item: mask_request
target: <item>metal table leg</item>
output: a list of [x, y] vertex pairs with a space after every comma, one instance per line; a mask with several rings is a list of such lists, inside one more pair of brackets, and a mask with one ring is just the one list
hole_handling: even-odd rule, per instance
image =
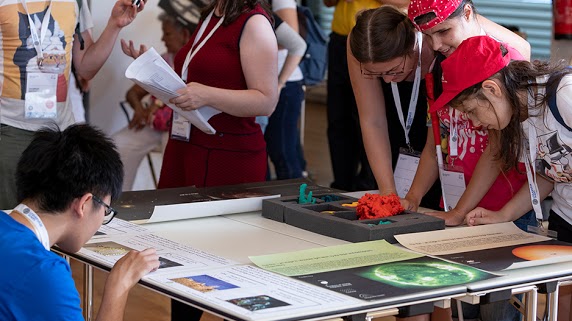
[[84, 284], [83, 307], [83, 313], [85, 321], [92, 321], [93, 307], [93, 267], [87, 264], [84, 264]]

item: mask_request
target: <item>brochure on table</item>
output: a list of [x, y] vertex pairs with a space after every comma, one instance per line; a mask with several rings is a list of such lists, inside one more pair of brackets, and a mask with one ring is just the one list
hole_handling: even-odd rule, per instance
[[249, 257], [253, 262], [264, 269], [292, 277], [334, 291], [357, 298], [370, 301], [412, 295], [419, 298], [451, 294], [464, 288], [465, 284], [495, 277], [495, 275], [474, 268], [429, 257], [393, 246], [384, 240], [379, 240], [306, 250], [302, 251], [261, 256]]
[[572, 244], [557, 241], [547, 237], [522, 231], [511, 222], [449, 229], [441, 231], [436, 231], [398, 235], [394, 236], [400, 244], [416, 252], [437, 256], [444, 259], [468, 265], [489, 271], [501, 271], [507, 269], [513, 269], [566, 261], [572, 261]]
[[365, 305], [363, 301], [270, 272], [248, 265], [241, 265], [236, 262], [151, 234], [133, 230], [129, 232], [97, 237], [89, 241], [79, 252], [81, 256], [110, 268], [124, 255], [131, 250], [141, 250], [152, 247], [156, 249], [159, 256], [160, 266], [158, 270], [147, 275], [142, 280], [149, 284], [165, 289], [173, 293], [190, 299], [241, 319], [258, 321], [283, 319], [285, 315], [292, 317], [305, 317], [310, 315], [357, 308]]
[[125, 235], [132, 235], [146, 233], [150, 233], [149, 230], [144, 227], [121, 219], [116, 218], [107, 224], [101, 226], [92, 238], [93, 239], [99, 239]]
[[301, 184], [306, 183], [308, 186], [307, 190], [316, 193], [330, 193], [337, 190], [319, 186], [306, 179], [295, 179], [289, 180], [241, 184], [235, 185], [203, 188], [189, 187], [142, 191], [125, 192], [119, 199], [113, 202], [112, 206], [118, 210], [120, 218], [135, 223], [149, 223], [230, 214], [260, 211], [262, 207], [262, 200], [272, 198], [289, 195], [298, 195]]

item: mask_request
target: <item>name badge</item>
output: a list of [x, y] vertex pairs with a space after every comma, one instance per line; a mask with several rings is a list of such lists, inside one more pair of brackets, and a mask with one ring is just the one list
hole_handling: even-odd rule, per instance
[[455, 208], [462, 195], [466, 189], [464, 174], [462, 171], [462, 169], [451, 166], [445, 166], [442, 175], [441, 180], [443, 191], [443, 196], [445, 200], [446, 210], [450, 210]]
[[53, 119], [57, 118], [57, 99], [56, 92], [57, 88], [58, 74], [50, 73], [27, 73], [27, 82], [25, 98], [24, 113], [26, 119]]
[[181, 116], [176, 112], [173, 112], [173, 119], [171, 129], [171, 139], [173, 139], [188, 142], [190, 141], [190, 137], [191, 125], [190, 121], [185, 118]]
[[413, 152], [410, 152], [404, 149], [401, 149], [400, 152], [395, 170], [394, 171], [394, 179], [397, 193], [400, 198], [404, 198], [406, 196], [410, 189], [418, 167], [420, 158], [418, 154]]

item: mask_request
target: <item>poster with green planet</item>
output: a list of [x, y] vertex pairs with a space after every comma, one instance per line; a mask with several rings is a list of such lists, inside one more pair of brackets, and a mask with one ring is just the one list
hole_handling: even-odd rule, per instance
[[408, 260], [328, 272], [296, 276], [296, 278], [315, 285], [360, 299], [368, 300], [368, 301], [417, 293], [434, 292], [433, 290], [451, 288], [453, 292], [457, 286], [492, 278], [497, 276], [475, 268], [430, 257], [421, 257]]

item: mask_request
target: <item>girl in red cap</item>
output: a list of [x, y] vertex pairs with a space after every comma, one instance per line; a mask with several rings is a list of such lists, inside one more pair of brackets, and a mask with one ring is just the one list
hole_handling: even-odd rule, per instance
[[[550, 230], [557, 232], [557, 240], [572, 242], [572, 143], [572, 69], [567, 68], [564, 61], [557, 65], [541, 62], [511, 61], [503, 45], [487, 37], [475, 37], [464, 41], [450, 57], [443, 62], [443, 94], [436, 102], [437, 107], [447, 104], [467, 114], [473, 122], [489, 129], [491, 134], [490, 143], [495, 159], [499, 160], [505, 170], [515, 167], [524, 158], [529, 184], [522, 187], [518, 192], [503, 208], [496, 212], [479, 207], [467, 214], [466, 220], [469, 225], [476, 225], [512, 221], [533, 208], [540, 223], [543, 219], [540, 203], [548, 194], [552, 192], [553, 202], [548, 221]], [[570, 286], [559, 290], [567, 294], [560, 297], [558, 317], [569, 316], [572, 296]], [[462, 65], [464, 73], [457, 72]]]
[[[349, 37], [348, 62], [352, 84], [358, 107], [365, 147], [382, 195], [393, 193], [397, 194], [398, 179], [394, 179], [393, 171], [398, 160], [400, 147], [407, 147], [419, 151], [423, 150], [419, 167], [416, 186], [423, 185], [418, 199], [403, 202], [409, 209], [416, 210], [420, 203], [421, 198], [437, 178], [437, 162], [423, 162], [424, 158], [435, 159], [435, 148], [432, 131], [427, 129], [427, 94], [423, 79], [431, 70], [435, 57], [430, 36], [415, 32], [414, 26], [407, 16], [394, 8], [384, 6], [380, 8], [362, 12], [357, 18], [357, 23]], [[468, 13], [462, 17], [450, 13], [451, 18], [442, 23], [456, 22], [442, 33], [448, 34], [444, 42], [449, 46], [448, 54], [465, 38], [479, 34], [475, 30], [483, 28], [499, 39], [513, 43], [518, 43], [528, 56], [529, 47], [526, 41], [507, 30], [479, 16], [478, 22], [470, 2], [459, 11]], [[453, 217], [459, 221], [447, 221], [448, 225], [458, 225], [462, 222], [466, 213], [477, 206], [482, 195], [469, 199], [472, 203]], [[470, 168], [471, 174], [486, 145], [486, 139], [483, 145], [471, 151], [478, 153]], [[525, 180], [524, 175], [515, 189], [519, 189]], [[497, 315], [489, 320], [508, 320]], [[507, 202], [513, 194], [507, 194], [502, 201]], [[497, 311], [512, 309], [506, 302], [507, 309], [490, 309]], [[428, 199], [439, 200], [433, 193]], [[495, 179], [496, 175], [489, 181], [489, 187]], [[442, 54], [436, 65], [445, 58]], [[499, 197], [493, 192], [491, 198]], [[477, 185], [477, 194], [482, 187]], [[441, 68], [434, 68], [435, 73]], [[438, 185], [436, 189], [438, 196], [439, 190]], [[440, 79], [439, 73], [435, 78]], [[484, 142], [476, 140], [479, 144]]]
[[[465, 115], [448, 108], [436, 110], [433, 106], [430, 111], [435, 112], [439, 119], [440, 133], [440, 144], [445, 155], [445, 168], [451, 178], [456, 173], [463, 173], [464, 183], [460, 178], [456, 183], [463, 186], [455, 200], [451, 195], [451, 192], [447, 193], [447, 213], [434, 213], [434, 215], [445, 218], [447, 225], [458, 225], [463, 223], [466, 213], [478, 206], [493, 209], [500, 209], [526, 181], [526, 176], [516, 170], [502, 174], [500, 168], [495, 164], [487, 147], [487, 131], [473, 125]], [[434, 80], [431, 88], [436, 99], [441, 93], [441, 80], [440, 63], [449, 55], [453, 53], [462, 40], [479, 35], [488, 35], [501, 40], [495, 32], [503, 27], [493, 24], [483, 17], [477, 15], [471, 0], [412, 0], [409, 7], [408, 15], [415, 27], [431, 39], [432, 47], [437, 53], [436, 64], [432, 74]], [[405, 198], [404, 206], [416, 207], [427, 188], [439, 175], [433, 140], [428, 140], [426, 149], [420, 160], [419, 168], [421, 168]], [[523, 60], [522, 52], [528, 59], [531, 46], [517, 36], [512, 36], [517, 40], [507, 38], [501, 39], [516, 46], [520, 51], [510, 48], [511, 59]], [[516, 223], [520, 228], [527, 230], [529, 216]], [[427, 135], [433, 135], [433, 131]]]

